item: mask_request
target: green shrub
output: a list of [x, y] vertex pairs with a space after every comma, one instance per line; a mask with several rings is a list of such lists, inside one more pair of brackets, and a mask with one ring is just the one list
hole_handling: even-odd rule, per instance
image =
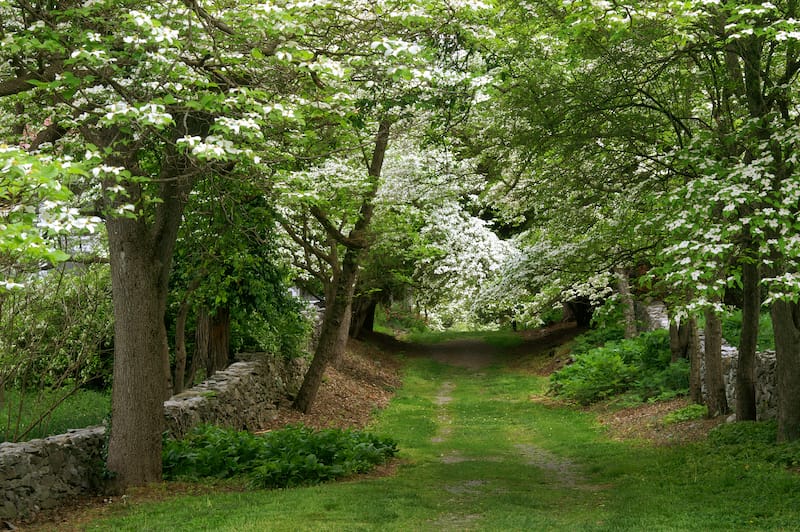
[[[669, 332], [660, 330], [642, 334], [635, 339], [609, 341], [604, 346], [582, 351], [587, 346], [597, 341], [602, 335], [592, 331], [587, 335], [583, 335], [576, 340], [577, 349], [573, 349], [572, 356], [574, 363], [553, 374], [551, 378], [550, 390], [556, 394], [585, 404], [589, 404], [623, 392], [630, 392], [641, 400], [669, 398], [688, 393], [689, 367], [685, 360], [670, 365]], [[603, 333], [608, 337], [615, 337], [616, 331]]]
[[604, 345], [610, 342], [624, 339], [624, 328], [620, 326], [614, 325], [592, 329], [580, 335], [573, 340], [572, 351], [573, 356], [583, 354], [593, 349]]
[[[730, 345], [738, 347], [740, 340], [742, 321], [742, 311], [737, 309], [723, 317], [722, 324], [722, 331], [723, 337]], [[759, 351], [770, 350], [774, 350], [774, 338], [771, 318], [769, 312], [762, 312], [760, 316], [759, 325], [759, 332], [757, 340], [757, 348]]]
[[688, 361], [683, 359], [671, 364], [665, 368], [658, 370], [643, 368], [640, 373], [640, 378], [633, 384], [632, 389], [643, 401], [653, 399], [661, 400], [688, 394], [690, 366]]
[[669, 331], [662, 329], [643, 334], [637, 339], [641, 346], [641, 351], [639, 356], [643, 370], [664, 370], [670, 365], [671, 357]]
[[575, 400], [582, 404], [589, 404], [622, 392], [627, 389], [635, 376], [635, 368], [625, 363], [620, 353], [615, 350], [598, 348], [576, 358], [574, 363], [553, 374], [551, 378], [551, 390], [558, 395]]
[[183, 440], [169, 440], [164, 444], [164, 478], [226, 478], [246, 476], [254, 487], [275, 488], [314, 484], [352, 474], [365, 472], [396, 454], [399, 450], [393, 440], [358, 431], [335, 429], [316, 431], [299, 425], [260, 435], [204, 425], [196, 428]]
[[111, 384], [113, 357], [113, 314], [112, 309], [110, 271], [107, 265], [93, 265], [89, 267], [69, 270], [53, 270], [29, 283], [24, 289], [4, 294], [0, 312], [0, 386], [30, 389], [57, 388], [74, 383], [91, 383], [98, 388], [107, 388]]

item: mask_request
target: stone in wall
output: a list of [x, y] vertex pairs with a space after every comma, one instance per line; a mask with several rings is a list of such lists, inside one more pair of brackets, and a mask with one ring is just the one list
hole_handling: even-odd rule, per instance
[[[775, 374], [776, 357], [774, 351], [765, 351], [756, 354], [756, 398], [757, 420], [764, 420], [774, 419], [777, 415], [777, 406]], [[723, 342], [722, 355], [723, 376], [725, 384], [728, 406], [731, 411], [735, 411], [736, 399], [736, 372], [738, 361], [738, 349]], [[668, 328], [669, 324], [666, 309], [662, 302], [653, 302], [646, 306], [641, 312], [645, 319], [647, 330], [654, 330], [658, 328]], [[701, 350], [704, 345], [704, 336], [701, 330], [699, 335]], [[701, 375], [705, 374], [704, 362], [701, 357]], [[702, 392], [705, 396], [705, 378], [703, 377]]]
[[211, 378], [192, 388], [174, 396], [164, 403], [167, 433], [174, 438], [181, 438], [193, 427], [200, 424], [209, 423], [239, 430], [252, 430], [260, 428], [277, 415], [277, 406], [289, 397], [293, 397], [299, 388], [307, 366], [306, 359], [284, 359], [280, 357], [270, 357], [254, 356], [255, 360], [238, 362], [214, 374]]
[[101, 485], [104, 468], [102, 453], [105, 437], [105, 427], [100, 426], [71, 431], [67, 433], [21, 443], [0, 443], [0, 518], [7, 519], [29, 515], [40, 510], [54, 507], [67, 498], [83, 493], [95, 492]]
[[[776, 357], [774, 351], [766, 351], [756, 353], [756, 361], [755, 376], [756, 416], [759, 421], [775, 419], [777, 415], [777, 404], [775, 374]], [[738, 363], [738, 349], [728, 346], [733, 353], [723, 353], [723, 376], [725, 381], [727, 401], [731, 411], [735, 411], [736, 399], [736, 374]]]

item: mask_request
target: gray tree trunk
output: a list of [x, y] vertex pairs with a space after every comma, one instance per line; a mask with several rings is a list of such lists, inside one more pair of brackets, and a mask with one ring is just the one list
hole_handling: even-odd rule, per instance
[[729, 413], [722, 369], [722, 337], [721, 318], [712, 310], [706, 310], [705, 315], [706, 324], [705, 331], [705, 351], [704, 355], [705, 367], [706, 401], [709, 418]]
[[336, 240], [342, 242], [346, 248], [341, 267], [333, 265], [335, 271], [339, 272], [331, 278], [331, 283], [326, 289], [326, 296], [333, 299], [326, 302], [326, 308], [316, 351], [293, 404], [293, 408], [305, 413], [309, 412], [316, 398], [325, 370], [329, 364], [337, 360], [346, 347], [350, 325], [353, 295], [358, 277], [361, 259], [368, 246], [367, 232], [374, 212], [374, 201], [386, 151], [388, 144], [391, 121], [381, 121], [375, 141], [375, 147], [368, 172], [369, 176], [375, 179], [374, 187], [363, 199], [360, 210], [360, 217], [347, 237], [336, 235]]
[[701, 361], [703, 349], [701, 343], [696, 318], [691, 318], [687, 321], [689, 344], [690, 368], [690, 397], [695, 404], [703, 404], [704, 402], [702, 391], [702, 384]]
[[617, 280], [617, 285], [622, 305], [625, 326], [624, 337], [627, 339], [635, 338], [638, 334], [635, 311], [635, 304], [630, 287], [629, 276], [623, 267], [616, 267], [615, 272]]
[[758, 267], [755, 263], [744, 263], [742, 273], [743, 289], [742, 327], [738, 352], [738, 359], [736, 375], [736, 403], [735, 408], [737, 421], [750, 420], [756, 420], [757, 415], [755, 390], [756, 386], [755, 372], [757, 343], [761, 303], [760, 290], [760, 277]]
[[774, 331], [777, 362], [776, 371], [778, 411], [778, 442], [800, 440], [800, 304], [791, 302], [776, 301], [772, 303], [771, 312]]

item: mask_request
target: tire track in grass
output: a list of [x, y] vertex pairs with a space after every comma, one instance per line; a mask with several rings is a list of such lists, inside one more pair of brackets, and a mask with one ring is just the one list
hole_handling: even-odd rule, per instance
[[[604, 491], [608, 486], [592, 484], [575, 463], [532, 443], [533, 434], [509, 430], [509, 425], [519, 424], [518, 413], [509, 411], [514, 401], [497, 384], [502, 374], [487, 368], [485, 364], [475, 364], [473, 352], [470, 357], [469, 365], [454, 363], [458, 354], [451, 351], [448, 364], [453, 369], [447, 373], [432, 398], [435, 409], [435, 421], [438, 429], [430, 441], [437, 450], [437, 461], [449, 468], [440, 488], [448, 494], [448, 510], [428, 522], [434, 530], [483, 530], [491, 518], [493, 502], [507, 496], [529, 502], [533, 506], [537, 499], [557, 497], [562, 494], [575, 499], [578, 507], [587, 498], [580, 493]], [[497, 442], [496, 453], [473, 456], [458, 440], [472, 434], [479, 439]], [[488, 402], [503, 406], [489, 414], [481, 414], [477, 405], [473, 408], [470, 404], [479, 395], [481, 403]]]

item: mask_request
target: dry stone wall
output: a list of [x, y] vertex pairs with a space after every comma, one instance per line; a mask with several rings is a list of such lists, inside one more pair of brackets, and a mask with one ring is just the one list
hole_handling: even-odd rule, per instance
[[[764, 351], [756, 354], [756, 412], [758, 420], [765, 420], [774, 419], [777, 415], [777, 404], [775, 375], [776, 359], [774, 351]], [[722, 353], [723, 376], [725, 384], [728, 406], [731, 411], [735, 411], [736, 399], [736, 373], [738, 361], [738, 349], [723, 342]], [[640, 313], [644, 318], [646, 330], [654, 330], [660, 328], [669, 328], [669, 323], [666, 308], [661, 302], [652, 302]], [[705, 396], [705, 368], [701, 363], [701, 375], [703, 383], [702, 392]], [[701, 350], [704, 345], [703, 337], [701, 331], [700, 342]]]
[[171, 398], [164, 403], [167, 430], [171, 437], [181, 438], [193, 427], [199, 424], [208, 423], [243, 430], [259, 429], [276, 416], [278, 404], [297, 393], [306, 368], [305, 359], [284, 360], [274, 357], [264, 361], [238, 362], [217, 373], [201, 384]]
[[62, 501], [77, 494], [95, 492], [101, 485], [104, 468], [102, 454], [105, 437], [105, 429], [103, 426], [71, 431], [65, 434], [19, 443], [0, 443], [0, 485], [2, 489], [0, 500], [0, 518], [10, 519], [57, 506]]
[[[101, 489], [104, 469], [103, 450], [105, 439], [105, 427], [99, 426], [26, 442], [0, 444], [0, 519], [17, 519], [56, 506], [77, 495], [95, 493]], [[199, 423], [210, 423], [238, 429], [257, 429], [277, 414], [277, 405], [294, 395], [298, 390], [307, 367], [306, 359], [285, 360], [280, 357], [253, 356], [254, 360], [236, 363], [197, 386], [173, 397], [164, 403], [167, 431], [174, 437], [179, 438]]]

